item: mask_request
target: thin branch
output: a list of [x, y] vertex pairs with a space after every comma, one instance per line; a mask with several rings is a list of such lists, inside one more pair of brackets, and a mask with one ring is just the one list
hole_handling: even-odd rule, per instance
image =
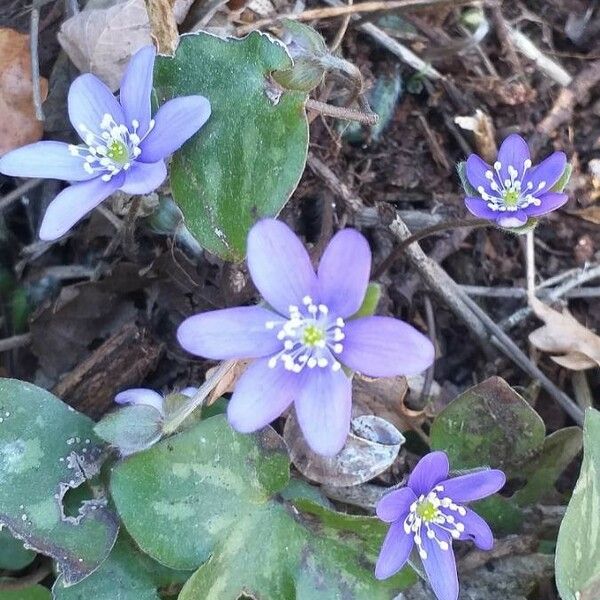
[[31, 10], [30, 21], [30, 47], [31, 69], [33, 92], [33, 100], [36, 118], [39, 122], [44, 120], [44, 115], [42, 107], [41, 86], [39, 67], [38, 40], [40, 15], [38, 2], [34, 2]]
[[0, 339], [0, 352], [3, 352], [26, 346], [30, 344], [32, 338], [30, 333], [25, 333], [27, 334], [16, 335], [8, 338]]
[[6, 208], [15, 201], [23, 196], [27, 192], [41, 184], [44, 181], [41, 179], [33, 179], [27, 181], [18, 187], [14, 190], [10, 192], [0, 199], [0, 212]]
[[367, 113], [343, 107], [328, 104], [312, 99], [308, 99], [305, 104], [307, 109], [315, 111], [322, 115], [330, 116], [339, 119], [349, 121], [354, 121], [371, 126], [377, 123], [379, 116], [375, 113]]

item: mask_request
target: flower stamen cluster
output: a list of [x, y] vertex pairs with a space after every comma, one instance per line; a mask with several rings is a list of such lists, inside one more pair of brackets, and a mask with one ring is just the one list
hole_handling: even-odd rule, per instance
[[[430, 525], [434, 525], [450, 534], [453, 539], [459, 539], [465, 528], [464, 524], [457, 519], [466, 515], [466, 508], [453, 502], [451, 498], [445, 497], [440, 498], [438, 494], [444, 491], [444, 486], [439, 485], [426, 495], [422, 495], [410, 507], [410, 511], [404, 522], [404, 530], [407, 535], [412, 535], [420, 556], [424, 560], [428, 559], [428, 554], [423, 545], [422, 530], [424, 526], [427, 538], [436, 542], [442, 551], [450, 551], [450, 545], [445, 541], [437, 538], [435, 529]], [[448, 511], [455, 513], [458, 515], [448, 514]]]
[[299, 373], [306, 367], [312, 369], [316, 367], [330, 369], [337, 372], [341, 367], [341, 363], [335, 358], [344, 350], [341, 342], [345, 337], [343, 330], [345, 323], [341, 317], [330, 316], [329, 308], [324, 304], [315, 304], [311, 296], [306, 295], [303, 299], [303, 308], [293, 305], [289, 305], [289, 319], [280, 321], [269, 320], [265, 324], [266, 329], [273, 329], [281, 327], [277, 333], [277, 339], [283, 342], [284, 349], [270, 358], [268, 364], [269, 368], [275, 368], [279, 360], [283, 361], [284, 368], [295, 373]]
[[477, 190], [483, 199], [488, 202], [488, 207], [495, 211], [516, 211], [531, 205], [540, 206], [542, 201], [533, 195], [542, 191], [546, 186], [546, 181], [540, 181], [534, 191], [533, 181], [527, 181], [523, 189], [526, 171], [533, 165], [531, 159], [526, 159], [523, 164], [521, 177], [519, 177], [519, 170], [512, 165], [507, 166], [509, 177], [503, 180], [501, 176], [502, 162], [496, 161], [493, 166], [495, 173], [491, 170], [485, 171], [485, 176], [490, 182], [489, 186], [496, 194], [487, 193], [482, 185]]
[[138, 133], [140, 125], [139, 121], [134, 119], [131, 124], [131, 128], [117, 123], [112, 115], [105, 113], [100, 124], [101, 134], [97, 134], [84, 124], [79, 124], [79, 130], [86, 145], [69, 145], [69, 151], [72, 156], [80, 156], [83, 160], [83, 168], [89, 175], [102, 173], [101, 180], [108, 182], [119, 172], [128, 170], [133, 162], [142, 155], [141, 143], [154, 127], [156, 121], [150, 120], [148, 129], [142, 138]]

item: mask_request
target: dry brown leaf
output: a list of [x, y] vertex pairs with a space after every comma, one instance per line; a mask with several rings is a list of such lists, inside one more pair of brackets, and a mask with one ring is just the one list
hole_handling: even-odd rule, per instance
[[600, 337], [582, 325], [567, 311], [560, 313], [533, 297], [531, 301], [531, 306], [536, 315], [545, 322], [544, 326], [532, 332], [529, 336], [529, 341], [540, 350], [553, 354], [552, 358], [557, 364], [572, 370], [582, 370], [600, 366]]
[[578, 210], [572, 211], [568, 211], [569, 214], [576, 216], [592, 223], [600, 225], [600, 205], [594, 205]]
[[[0, 156], [11, 150], [39, 140], [43, 133], [43, 122], [36, 120], [33, 98], [33, 90], [29, 36], [15, 31], [9, 28], [0, 28]], [[41, 85], [42, 101], [46, 98], [48, 87], [47, 79], [41, 78]]]
[[[208, 406], [212, 404], [219, 398], [225, 394], [232, 393], [238, 380], [248, 367], [251, 361], [249, 360], [238, 360], [226, 374], [217, 384], [205, 401], [205, 405]], [[215, 366], [208, 370], [206, 374], [206, 379], [208, 380], [219, 366]]]
[[[139, 48], [152, 43], [150, 25], [144, 0], [93, 0], [87, 3], [86, 9], [64, 22], [58, 34], [60, 44], [80, 71], [93, 73], [105, 82], [113, 91], [117, 89], [126, 66], [130, 58]], [[175, 0], [174, 11], [177, 23], [182, 22], [194, 0]]]

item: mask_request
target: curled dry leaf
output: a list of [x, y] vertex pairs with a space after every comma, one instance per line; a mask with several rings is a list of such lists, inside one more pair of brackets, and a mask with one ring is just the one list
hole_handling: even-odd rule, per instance
[[[43, 122], [36, 120], [33, 98], [33, 88], [29, 36], [15, 31], [9, 28], [0, 28], [0, 156], [13, 149], [39, 140], [43, 133]], [[40, 83], [42, 99], [46, 98], [48, 87], [47, 79], [41, 78]]]
[[529, 341], [536, 347], [541, 350], [552, 354], [551, 358], [559, 365], [572, 370], [582, 370], [600, 366], [600, 337], [582, 325], [567, 311], [560, 313], [533, 297], [531, 301], [531, 306], [537, 316], [545, 322], [544, 326], [532, 332], [529, 336]]
[[472, 116], [457, 116], [454, 120], [457, 125], [465, 130], [473, 132], [477, 153], [490, 163], [494, 161], [497, 154], [497, 148], [495, 140], [495, 127], [489, 115], [478, 108]]
[[[212, 404], [219, 398], [225, 394], [232, 393], [238, 380], [248, 367], [251, 361], [249, 360], [238, 360], [219, 382], [208, 396], [204, 404], [209, 407]], [[207, 381], [211, 377], [218, 367], [218, 365], [208, 370], [206, 374]]]
[[395, 460], [405, 439], [402, 435], [392, 424], [377, 416], [365, 415], [352, 419], [351, 429], [346, 444], [339, 454], [333, 457], [324, 457], [313, 452], [308, 446], [299, 428], [294, 412], [292, 411], [286, 422], [284, 430], [284, 439], [290, 451], [290, 458], [299, 471], [307, 478], [319, 483], [337, 487], [358, 485], [370, 480], [387, 469]]
[[[58, 34], [59, 42], [75, 65], [83, 72], [92, 72], [101, 79], [114, 91], [118, 88], [124, 70], [131, 56], [141, 47], [152, 43], [150, 25], [144, 0], [91, 0], [83, 11], [64, 22]], [[194, 0], [175, 0], [173, 9], [177, 23], [182, 22]]]

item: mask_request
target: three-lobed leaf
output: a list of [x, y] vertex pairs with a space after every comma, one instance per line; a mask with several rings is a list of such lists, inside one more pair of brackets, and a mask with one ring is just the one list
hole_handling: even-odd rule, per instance
[[223, 39], [207, 33], [201, 32], [183, 36], [174, 57], [158, 57], [155, 71], [155, 88], [161, 102], [180, 96], [200, 94], [208, 98], [211, 104], [211, 117], [199, 132], [175, 154], [171, 166], [171, 185], [174, 199], [183, 212], [186, 226], [204, 248], [226, 259], [240, 259], [244, 256], [248, 231], [259, 218], [277, 216], [296, 187], [305, 166], [308, 144], [308, 127], [304, 107], [306, 93], [283, 91], [271, 78], [271, 73], [291, 68], [292, 62], [283, 45], [267, 35], [255, 32], [242, 39]]

